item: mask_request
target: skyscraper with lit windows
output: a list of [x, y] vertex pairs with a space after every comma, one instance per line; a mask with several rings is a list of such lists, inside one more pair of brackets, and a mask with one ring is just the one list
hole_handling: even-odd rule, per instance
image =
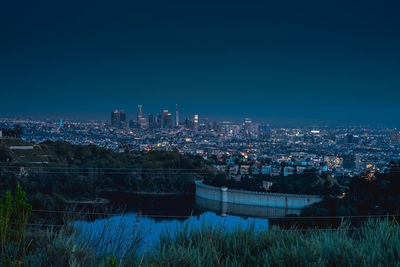
[[198, 129], [199, 115], [195, 114], [197, 115], [194, 115], [193, 126], [195, 131], [196, 130]]
[[168, 118], [168, 110], [163, 110], [162, 124], [162, 128], [167, 128]]

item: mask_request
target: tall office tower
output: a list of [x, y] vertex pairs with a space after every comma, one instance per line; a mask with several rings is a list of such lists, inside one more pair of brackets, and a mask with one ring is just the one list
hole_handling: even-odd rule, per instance
[[137, 121], [139, 124], [141, 122], [142, 118], [142, 105], [138, 105]]
[[127, 112], [123, 111], [118, 112], [120, 113], [120, 122], [126, 122], [126, 113]]
[[168, 110], [163, 110], [162, 126], [162, 128], [166, 128], [167, 126], [168, 114]]
[[196, 113], [196, 115], [194, 115], [193, 125], [195, 130], [199, 129], [198, 128], [199, 117]]
[[117, 127], [119, 126], [120, 118], [120, 112], [117, 110], [112, 110], [111, 113], [111, 126], [113, 127]]
[[185, 118], [184, 123], [185, 128], [189, 129], [190, 127], [190, 122], [189, 118]]
[[144, 129], [148, 128], [148, 123], [146, 118], [142, 117], [139, 124], [140, 128]]
[[155, 126], [155, 121], [154, 116], [153, 114], [149, 114], [148, 117], [148, 124], [150, 129], [153, 129]]
[[119, 125], [120, 128], [126, 128], [127, 124], [126, 119], [126, 112], [124, 111], [120, 111], [119, 114], [120, 118]]
[[132, 120], [129, 120], [129, 125], [128, 123], [129, 127], [130, 128], [132, 129], [136, 127], [136, 121]]
[[179, 117], [178, 104], [176, 104], [175, 119], [175, 127], [178, 127], [179, 125]]
[[157, 114], [156, 121], [156, 127], [158, 128], [162, 128], [162, 116], [161, 114]]
[[173, 122], [172, 118], [172, 114], [170, 113], [168, 113], [167, 116], [167, 120], [166, 127], [168, 128], [172, 128], [173, 123], [171, 122]]
[[257, 136], [259, 136], [259, 132], [260, 134], [259, 129], [259, 123], [254, 123], [252, 128], [253, 130], [253, 134]]
[[217, 132], [218, 130], [219, 132], [219, 126], [217, 122], [215, 121], [213, 121], [212, 129]]
[[245, 121], [243, 125], [244, 127], [244, 131], [246, 135], [251, 135], [253, 130], [253, 128], [252, 130], [253, 126], [252, 122], [250, 118], [245, 118]]

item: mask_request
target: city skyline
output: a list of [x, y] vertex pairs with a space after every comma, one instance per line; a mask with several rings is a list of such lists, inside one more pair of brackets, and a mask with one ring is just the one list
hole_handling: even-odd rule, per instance
[[[184, 122], [186, 118], [192, 120], [194, 115], [199, 115], [199, 123], [202, 123], [206, 118], [210, 121], [223, 122], [227, 122], [236, 124], [240, 124], [244, 123], [246, 119], [250, 119], [255, 122], [265, 124], [269, 124], [273, 127], [289, 127], [287, 128], [297, 127], [301, 128], [306, 127], [341, 127], [384, 128], [399, 129], [399, 125], [395, 123], [383, 123], [367, 121], [360, 121], [356, 122], [343, 120], [343, 121], [331, 119], [332, 120], [324, 119], [317, 120], [315, 119], [306, 119], [299, 117], [276, 118], [253, 116], [237, 115], [239, 116], [219, 115], [212, 115], [202, 114], [198, 112], [188, 112], [182, 113], [179, 109], [179, 122]], [[105, 112], [87, 113], [75, 112], [48, 112], [23, 114], [19, 113], [15, 113], [7, 115], [1, 114], [0, 119], [21, 120], [29, 120], [44, 121], [48, 120], [53, 121], [65, 120], [66, 121], [87, 122], [91, 121], [102, 122], [110, 122], [110, 110]], [[149, 115], [157, 115], [162, 114], [164, 110], [168, 110], [172, 117], [174, 125], [176, 124], [176, 111], [171, 109], [158, 109], [143, 112], [143, 119], [148, 120]], [[112, 111], [121, 111], [125, 112], [127, 124], [130, 120], [137, 121], [137, 111], [134, 111], [134, 108], [130, 109], [117, 108], [111, 110]]]
[[250, 5], [237, 2], [221, 3], [160, 3], [156, 4], [128, 2], [110, 5], [106, 2], [65, 3], [45, 2], [38, 3], [5, 3], [0, 15], [2, 23], [0, 49], [4, 51], [0, 65], [0, 86], [3, 94], [0, 100], [0, 117], [63, 117], [105, 120], [110, 109], [122, 109], [132, 114], [136, 109], [136, 103], [140, 103], [153, 114], [161, 107], [174, 112], [174, 104], [179, 103], [180, 117], [197, 113], [215, 119], [239, 120], [245, 117], [288, 125], [306, 123], [355, 124], [399, 127], [398, 113], [400, 56], [400, 22], [397, 13], [400, 4], [396, 1], [388, 1], [382, 6], [373, 1], [364, 1], [361, 5], [344, 1], [329, 3], [315, 1], [307, 5], [293, 0], [286, 3], [255, 3]]

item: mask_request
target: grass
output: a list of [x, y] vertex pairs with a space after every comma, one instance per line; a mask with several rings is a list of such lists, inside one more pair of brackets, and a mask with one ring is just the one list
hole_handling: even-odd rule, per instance
[[251, 229], [242, 230], [239, 228], [228, 231], [218, 228], [209, 227], [198, 230], [182, 230], [174, 236], [166, 236], [162, 238], [159, 246], [155, 251], [155, 255], [152, 262], [162, 266], [392, 266], [399, 265], [400, 245], [400, 227], [396, 222], [382, 221], [368, 221], [359, 229], [352, 229], [345, 224], [336, 230], [316, 230], [302, 231], [298, 229], [283, 230], [278, 227], [273, 227], [267, 231], [256, 232]]
[[306, 230], [296, 229], [282, 229], [273, 225], [268, 231], [254, 231], [251, 227], [246, 229], [241, 228], [229, 229], [219, 226], [203, 225], [199, 228], [191, 228], [188, 224], [173, 234], [165, 231], [157, 244], [146, 250], [138, 250], [139, 245], [146, 241], [146, 233], [134, 227], [130, 235], [118, 230], [110, 232], [107, 225], [96, 235], [89, 232], [70, 231], [68, 228], [37, 231], [32, 250], [25, 259], [24, 266], [400, 266], [400, 226], [396, 221], [382, 220], [368, 220], [359, 228], [352, 228], [344, 223], [337, 229], [332, 230], [310, 229]]

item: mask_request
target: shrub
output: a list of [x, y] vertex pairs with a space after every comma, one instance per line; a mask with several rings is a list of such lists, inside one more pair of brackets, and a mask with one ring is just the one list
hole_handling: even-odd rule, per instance
[[21, 262], [23, 261], [29, 247], [30, 242], [26, 240], [26, 225], [30, 215], [31, 209], [31, 205], [26, 202], [26, 194], [22, 189], [18, 182], [14, 195], [12, 195], [11, 191], [7, 191], [5, 197], [0, 204], [0, 227], [1, 257], [3, 264], [10, 264], [14, 262]]

